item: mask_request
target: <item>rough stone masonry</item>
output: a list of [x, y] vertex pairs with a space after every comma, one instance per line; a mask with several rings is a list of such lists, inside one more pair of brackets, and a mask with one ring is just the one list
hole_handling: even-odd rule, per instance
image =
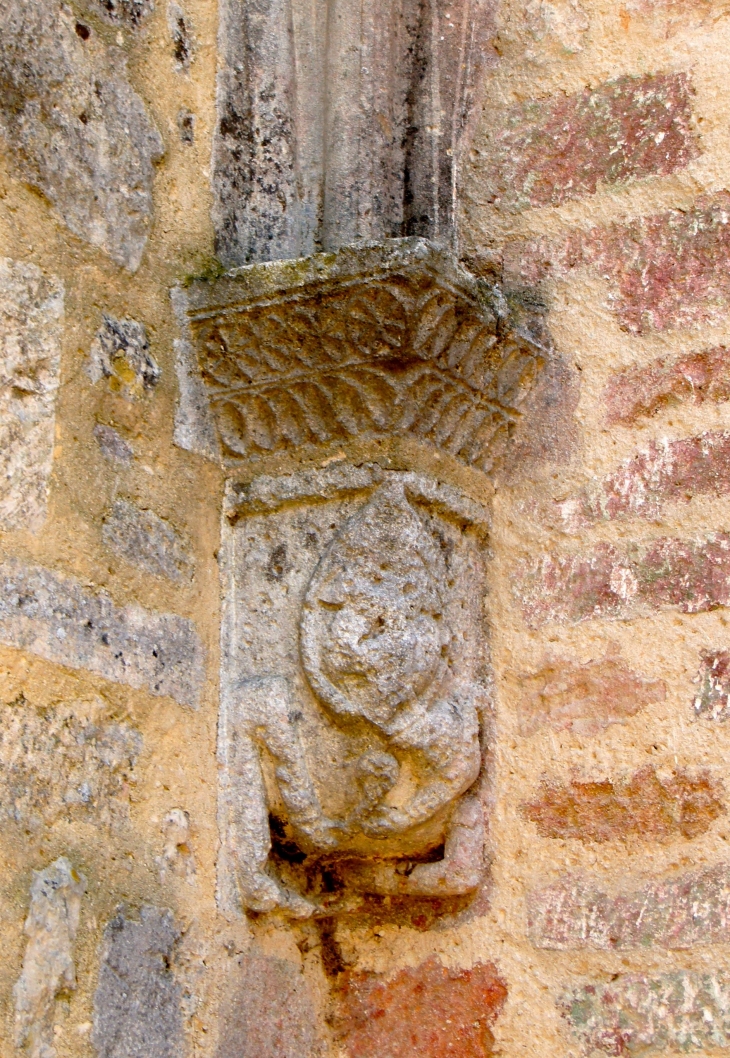
[[209, 0], [0, 0], [0, 944], [0, 1058], [585, 1058], [730, 1055], [730, 1006], [730, 9], [720, 0]]

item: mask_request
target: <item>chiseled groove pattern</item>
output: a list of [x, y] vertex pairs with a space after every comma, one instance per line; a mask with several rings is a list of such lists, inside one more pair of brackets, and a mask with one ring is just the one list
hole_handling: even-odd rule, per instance
[[361, 278], [328, 291], [305, 291], [204, 315], [193, 320], [205, 380], [229, 459], [300, 445], [381, 433], [410, 434], [472, 465], [486, 469], [495, 438], [519, 416], [515, 408], [538, 366], [539, 348], [528, 336], [514, 331], [501, 341], [479, 307], [460, 292], [424, 274]]

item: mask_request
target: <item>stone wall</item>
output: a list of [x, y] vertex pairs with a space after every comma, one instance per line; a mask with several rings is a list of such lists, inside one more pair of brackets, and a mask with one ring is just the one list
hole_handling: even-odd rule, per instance
[[724, 460], [728, 407], [723, 389], [728, 321], [725, 289], [728, 164], [727, 93], [720, 67], [730, 42], [725, 8], [709, 3], [640, 2], [610, 5], [548, 0], [503, 10], [498, 48], [502, 60], [490, 80], [483, 127], [474, 142], [463, 197], [467, 236], [502, 253], [506, 287], [538, 286], [549, 305], [548, 324], [568, 382], [544, 401], [540, 414], [551, 424], [548, 445], [528, 438], [496, 490], [491, 618], [498, 685], [499, 767], [491, 938], [476, 949], [480, 955], [504, 942], [499, 967], [510, 993], [495, 1031], [506, 1054], [604, 1055], [697, 1052], [727, 1048], [725, 847], [727, 810], [725, 557], [727, 517]]
[[[551, 1057], [730, 1051], [730, 773], [730, 513], [730, 92], [730, 14], [723, 0], [514, 0], [452, 7], [471, 16], [484, 83], [458, 149], [456, 245], [475, 282], [500, 283], [509, 312], [541, 315], [544, 362], [492, 461], [473, 466], [404, 435], [388, 448], [379, 435], [333, 437], [325, 454], [273, 453], [230, 483], [195, 364], [187, 299], [223, 273], [221, 219], [250, 174], [247, 150], [235, 155], [248, 116], [224, 111], [226, 79], [246, 71], [225, 30], [233, 7], [271, 19], [284, 4], [215, 4], [201, 0], [0, 0], [0, 534], [0, 1055], [60, 1058], [409, 1058]], [[307, 586], [291, 552], [275, 543], [264, 514], [284, 507], [305, 554], [310, 526], [297, 521], [294, 491], [321, 502], [311, 523], [327, 537], [330, 509], [349, 512], [381, 482], [395, 481], [450, 556], [464, 537], [485, 562], [486, 589], [463, 590], [490, 643], [482, 674], [483, 774], [455, 829], [483, 834], [467, 820], [477, 801], [487, 829], [487, 865], [466, 890], [401, 906], [404, 877], [368, 897], [333, 911], [325, 899], [294, 922], [279, 911], [244, 914], [222, 889], [233, 840], [220, 813], [221, 737], [219, 705], [231, 640], [259, 641], [231, 618], [232, 539], [246, 503], [265, 527], [251, 545], [251, 598], [238, 586], [237, 604], [248, 620], [266, 591], [276, 601]], [[281, 876], [302, 882], [302, 852], [271, 822]], [[269, 249], [235, 243], [226, 261], [270, 258]], [[506, 341], [503, 304], [490, 294], [495, 341]], [[362, 212], [357, 231], [382, 233]], [[262, 769], [273, 774], [271, 737]], [[324, 248], [313, 235], [302, 252]]]

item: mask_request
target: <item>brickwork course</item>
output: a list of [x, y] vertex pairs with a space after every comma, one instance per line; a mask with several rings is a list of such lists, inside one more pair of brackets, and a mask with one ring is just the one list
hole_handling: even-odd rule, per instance
[[[730, 113], [730, 10], [725, 0], [466, 0], [451, 5], [338, 0], [0, 0], [0, 943], [0, 1058], [584, 1058], [730, 1054]], [[449, 706], [469, 705], [483, 724], [484, 769], [464, 800], [443, 809], [451, 847], [433, 830], [376, 895], [355, 888], [340, 900], [337, 871], [362, 879], [378, 873], [354, 838], [351, 859], [310, 864], [283, 821], [286, 797], [270, 802], [271, 850], [255, 812], [245, 819], [268, 859], [264, 882], [307, 883], [319, 902], [245, 912], [222, 892], [223, 867], [236, 882], [236, 849], [226, 845], [222, 754], [221, 700], [239, 701], [220, 661], [229, 650], [245, 669], [252, 628], [230, 620], [228, 540], [247, 496], [262, 524], [250, 553], [266, 572], [247, 601], [254, 616], [286, 599], [297, 561], [263, 517], [281, 508], [313, 555], [331, 529], [322, 498], [351, 510], [359, 487], [336, 484], [345, 460], [358, 481], [407, 470], [406, 498], [433, 528], [458, 489], [463, 502], [449, 523], [472, 532], [484, 582], [461, 570], [465, 606], [486, 631], [478, 692], [457, 686]], [[413, 440], [266, 450], [272, 411], [260, 401], [251, 417], [259, 453], [227, 487], [184, 306], [196, 276], [214, 284], [229, 265], [329, 250], [342, 222], [345, 243], [401, 234], [441, 237], [471, 273], [498, 348], [510, 319], [545, 321], [530, 350], [538, 376], [523, 404], [508, 410], [486, 475], [435, 444], [427, 455]], [[455, 437], [467, 335], [454, 336], [447, 283], [420, 318], [409, 308], [413, 348], [428, 330], [437, 357], [447, 348], [454, 392], [434, 388], [417, 409]], [[231, 735], [231, 772], [251, 789], [287, 786], [298, 758], [273, 759], [281, 715], [252, 723], [251, 745], [272, 734], [259, 774]], [[396, 819], [415, 782], [411, 761], [390, 790], [394, 755], [347, 757], [341, 785], [358, 769], [365, 802], [380, 797]], [[448, 55], [427, 116], [407, 112], [420, 83], [401, 55], [430, 77], [425, 36], [409, 52], [405, 37], [433, 6]], [[476, 891], [402, 895], [448, 853], [454, 879], [480, 864]], [[393, 399], [376, 378], [372, 407], [353, 386], [347, 423], [385, 415]], [[326, 201], [323, 153], [351, 180], [334, 213]], [[398, 370], [396, 312], [371, 353]], [[454, 746], [425, 739], [414, 760], [438, 771]], [[300, 471], [317, 518], [299, 523], [292, 482]], [[348, 350], [372, 327], [364, 300], [351, 310]], [[317, 351], [344, 347], [340, 319], [316, 334]], [[457, 90], [466, 54], [477, 57], [482, 81]], [[400, 153], [404, 156], [400, 205], [386, 193]], [[293, 704], [284, 717], [307, 741], [311, 725]], [[346, 67], [312, 65], [323, 40]], [[281, 666], [294, 673], [302, 646], [293, 634]], [[364, 164], [353, 149], [364, 128], [375, 146]], [[442, 534], [434, 566], [452, 562], [452, 541]], [[424, 498], [415, 485], [429, 475], [447, 483]], [[332, 96], [325, 115], [310, 103], [323, 85]], [[341, 730], [314, 755], [334, 759]], [[350, 47], [364, 10], [373, 25]], [[350, 85], [350, 111], [331, 102]], [[263, 352], [278, 357], [273, 326]], [[455, 216], [447, 239], [436, 220]], [[477, 392], [491, 408], [504, 394]]]

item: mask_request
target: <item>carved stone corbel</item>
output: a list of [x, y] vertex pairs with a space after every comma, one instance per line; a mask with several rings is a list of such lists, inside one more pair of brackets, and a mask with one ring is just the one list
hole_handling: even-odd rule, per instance
[[538, 312], [506, 301], [497, 286], [471, 276], [443, 251], [420, 239], [402, 239], [297, 260], [246, 266], [213, 281], [195, 281], [186, 292], [186, 325], [228, 481], [221, 553], [223, 613], [219, 758], [221, 767], [219, 897], [223, 911], [282, 911], [293, 916], [332, 915], [368, 900], [463, 899], [479, 888], [485, 876], [486, 800], [491, 709], [484, 575], [490, 472], [512, 429], [527, 388], [547, 353]]
[[457, 183], [491, 50], [492, 0], [221, 0], [218, 115], [213, 162], [215, 252], [229, 273], [174, 295], [185, 333], [178, 345], [181, 398], [176, 429], [177, 443], [221, 460], [228, 480], [221, 555], [224, 597], [219, 748], [221, 772], [219, 898], [226, 912], [282, 910], [293, 916], [328, 915], [364, 900], [467, 899], [484, 877], [490, 705], [483, 566], [491, 472], [519, 418], [521, 402], [547, 352], [538, 311], [503, 296], [498, 284], [470, 274], [458, 262]]

